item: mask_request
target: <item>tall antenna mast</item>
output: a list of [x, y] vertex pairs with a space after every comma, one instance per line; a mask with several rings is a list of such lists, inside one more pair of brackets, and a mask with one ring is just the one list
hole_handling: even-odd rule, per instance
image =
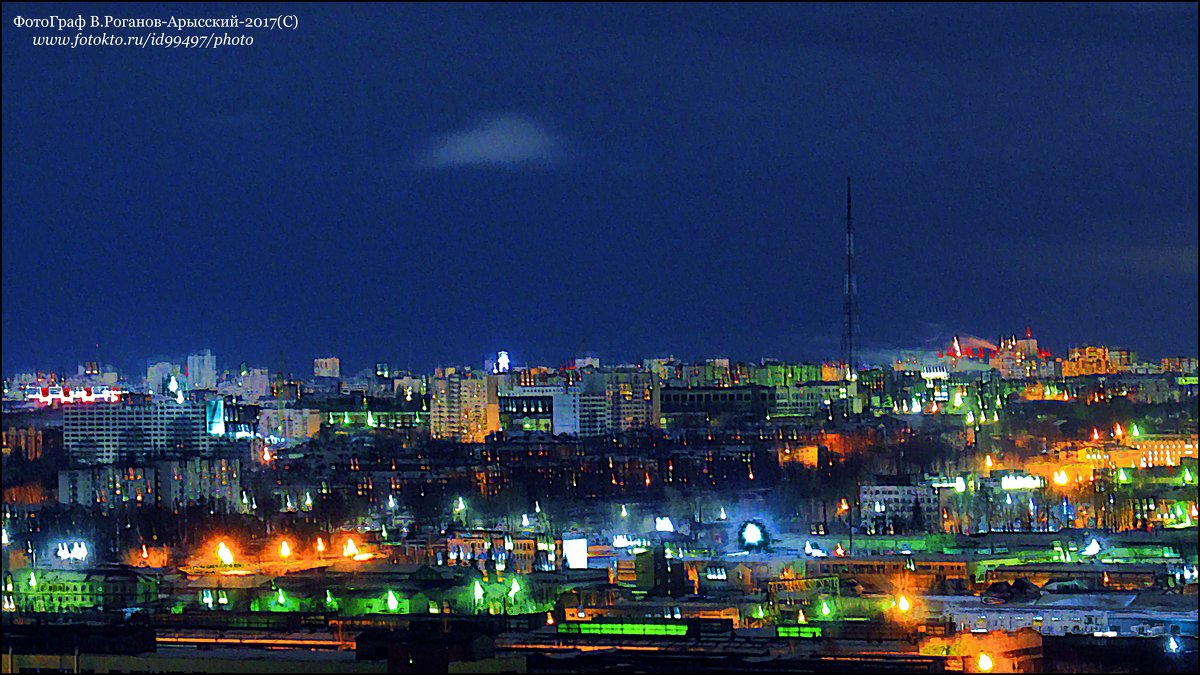
[[857, 320], [857, 294], [853, 263], [854, 259], [854, 249], [853, 230], [851, 210], [851, 179], [848, 175], [847, 180], [846, 240], [846, 265], [844, 311], [845, 329], [843, 349], [848, 381], [857, 378], [856, 367], [855, 336]]

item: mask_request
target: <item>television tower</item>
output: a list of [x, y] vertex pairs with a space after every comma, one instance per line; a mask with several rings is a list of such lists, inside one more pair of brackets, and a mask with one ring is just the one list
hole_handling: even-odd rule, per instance
[[846, 243], [846, 263], [844, 313], [845, 330], [843, 338], [843, 355], [847, 372], [846, 379], [851, 381], [857, 379], [855, 346], [855, 336], [857, 325], [857, 291], [854, 273], [854, 248], [853, 229], [851, 211], [851, 179], [848, 175], [847, 180]]

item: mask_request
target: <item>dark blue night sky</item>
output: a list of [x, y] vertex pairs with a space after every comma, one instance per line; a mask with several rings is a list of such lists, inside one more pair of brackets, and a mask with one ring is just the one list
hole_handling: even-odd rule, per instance
[[[421, 369], [452, 363], [480, 364], [485, 353], [507, 347], [518, 361], [559, 363], [586, 350], [612, 361], [658, 355], [805, 358], [836, 355], [840, 333], [845, 176], [854, 175], [862, 336], [869, 350], [940, 344], [954, 332], [990, 337], [1032, 329], [1054, 351], [1087, 341], [1126, 346], [1148, 357], [1197, 352], [1197, 5], [609, 6], [99, 6], [5, 4], [3, 34], [3, 371], [69, 366], [93, 357], [138, 370], [148, 356], [212, 347], [223, 369], [245, 360], [274, 368], [281, 352], [298, 372], [315, 356], [337, 354], [351, 373], [378, 360]], [[80, 14], [126, 16], [299, 15], [298, 32], [249, 31], [256, 44], [212, 50], [36, 47], [12, 17]]]

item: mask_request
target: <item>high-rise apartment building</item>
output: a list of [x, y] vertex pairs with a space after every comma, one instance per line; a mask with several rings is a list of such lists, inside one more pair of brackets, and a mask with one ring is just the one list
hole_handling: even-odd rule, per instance
[[331, 356], [314, 359], [313, 366], [314, 377], [321, 377], [340, 378], [340, 358]]
[[252, 402], [267, 397], [270, 391], [270, 376], [268, 370], [264, 368], [251, 368], [247, 367], [223, 381], [218, 385], [218, 393], [223, 396], [235, 396], [243, 400]]
[[173, 376], [178, 379], [182, 378], [182, 370], [179, 365], [171, 362], [161, 361], [152, 364], [147, 368], [146, 385], [153, 393], [164, 394], [167, 390], [169, 379]]
[[472, 443], [482, 443], [490, 433], [500, 430], [499, 402], [497, 395], [497, 377], [467, 368], [438, 368], [430, 385], [431, 436], [436, 439], [459, 440]]
[[215, 357], [209, 349], [187, 357], [187, 379], [189, 388], [194, 389], [215, 390], [217, 385], [217, 370]]
[[102, 403], [67, 406], [63, 408], [64, 430], [64, 446], [72, 463], [86, 465], [140, 462], [170, 457], [190, 457], [208, 454], [211, 449], [211, 438], [207, 432], [205, 402], [160, 400], [147, 403]]

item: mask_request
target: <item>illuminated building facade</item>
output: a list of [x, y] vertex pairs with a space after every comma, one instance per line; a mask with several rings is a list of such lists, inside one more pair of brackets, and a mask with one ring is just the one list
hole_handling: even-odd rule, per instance
[[1196, 374], [1198, 367], [1198, 358], [1194, 357], [1169, 357], [1161, 359], [1161, 371], [1165, 373]]
[[580, 392], [578, 387], [565, 387], [553, 385], [536, 386], [514, 386], [500, 392], [499, 401], [500, 426], [506, 431], [545, 432], [575, 436], [580, 435]]
[[195, 458], [184, 460], [168, 460], [145, 465], [124, 467], [106, 466], [60, 471], [58, 475], [58, 500], [60, 504], [94, 507], [104, 510], [113, 510], [127, 504], [146, 504], [168, 509], [177, 509], [191, 502], [210, 499], [219, 504], [224, 503], [226, 511], [249, 510], [241, 508], [241, 462], [236, 459]]
[[459, 411], [463, 442], [472, 443], [483, 443], [488, 435], [501, 429], [496, 377], [467, 377], [460, 383], [459, 394]]
[[797, 383], [787, 386], [775, 386], [769, 400], [769, 413], [772, 419], [795, 417], [813, 417], [826, 415], [833, 405], [838, 405], [847, 398], [847, 382], [823, 382], [817, 381]]
[[1070, 347], [1067, 359], [1062, 362], [1062, 373], [1064, 377], [1074, 377], [1090, 375], [1115, 374], [1117, 371], [1110, 359], [1110, 351], [1108, 347], [1101, 346]]
[[156, 578], [127, 569], [94, 570], [59, 569], [40, 567], [7, 572], [4, 579], [5, 588], [12, 586], [11, 595], [18, 611], [56, 613], [70, 613], [88, 611], [106, 611], [145, 606], [158, 599], [159, 582]]
[[264, 437], [274, 436], [282, 439], [285, 444], [293, 444], [312, 437], [321, 429], [322, 415], [319, 410], [310, 408], [281, 408], [269, 406], [264, 406], [259, 410], [258, 425], [258, 433]]
[[488, 435], [501, 429], [500, 403], [497, 392], [498, 382], [497, 378], [482, 371], [473, 371], [469, 368], [448, 367], [437, 369], [430, 385], [430, 433], [434, 439], [455, 440], [471, 443], [482, 443]]
[[14, 453], [18, 456], [28, 461], [37, 460], [42, 456], [45, 436], [42, 429], [32, 426], [25, 428], [9, 427], [0, 434], [0, 448], [2, 448], [3, 456], [7, 457]]

